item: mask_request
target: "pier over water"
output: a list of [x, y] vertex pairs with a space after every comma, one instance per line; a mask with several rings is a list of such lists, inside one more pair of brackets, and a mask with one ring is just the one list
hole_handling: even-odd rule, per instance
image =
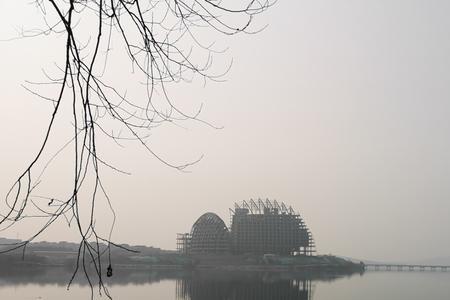
[[383, 271], [434, 271], [449, 272], [450, 270], [450, 266], [444, 265], [427, 265], [407, 264], [364, 264], [364, 269], [366, 270]]

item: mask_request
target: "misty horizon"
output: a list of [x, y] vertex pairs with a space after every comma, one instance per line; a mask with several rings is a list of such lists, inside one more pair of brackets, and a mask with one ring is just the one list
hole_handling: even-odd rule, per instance
[[[259, 197], [280, 200], [290, 205], [303, 216], [314, 236], [319, 254], [333, 254], [379, 261], [415, 261], [449, 256], [450, 204], [450, 100], [450, 26], [448, 16], [450, 5], [447, 1], [381, 1], [360, 2], [353, 1], [312, 3], [280, 1], [256, 20], [259, 27], [269, 26], [257, 35], [217, 38], [205, 34], [206, 38], [229, 50], [217, 60], [220, 71], [234, 61], [225, 82], [195, 82], [172, 87], [179, 105], [193, 113], [201, 106], [203, 119], [220, 129], [193, 122], [154, 129], [150, 141], [155, 151], [168, 161], [178, 164], [201, 160], [183, 172], [167, 167], [135, 144], [124, 142], [124, 148], [105, 138], [99, 139], [99, 151], [104, 159], [131, 176], [104, 169], [102, 180], [109, 194], [117, 216], [112, 237], [114, 242], [175, 249], [176, 233], [188, 232], [197, 218], [209, 211], [217, 214], [228, 224], [229, 210], [235, 202]], [[2, 41], [0, 61], [4, 105], [0, 122], [3, 132], [0, 181], [0, 194], [4, 197], [17, 176], [37, 151], [53, 106], [37, 98], [20, 86], [27, 80], [39, 82], [45, 79], [42, 68], [52, 74], [61, 56], [58, 47], [60, 39], [50, 37]], [[16, 35], [19, 27], [38, 28], [43, 21], [36, 15], [34, 6], [14, 1], [0, 3], [1, 39], [5, 40]], [[70, 152], [61, 154], [48, 169], [45, 180], [39, 187], [38, 196], [54, 195], [63, 198], [72, 170], [67, 164]], [[64, 240], [77, 242], [77, 233], [62, 219], [36, 240]], [[125, 91], [133, 78], [125, 76], [131, 68], [123, 57], [116, 56], [117, 65], [109, 70]], [[27, 239], [42, 221], [35, 218], [3, 233], [5, 237]], [[73, 126], [61, 115], [61, 124], [50, 144], [57, 150], [69, 140], [66, 132]], [[97, 213], [98, 230], [108, 235], [113, 216], [105, 204]], [[128, 94], [142, 95], [141, 91], [129, 89]], [[14, 9], [24, 13], [11, 14]]]

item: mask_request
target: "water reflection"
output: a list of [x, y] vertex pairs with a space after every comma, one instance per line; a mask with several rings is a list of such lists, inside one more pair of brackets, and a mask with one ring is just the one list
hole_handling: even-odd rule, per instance
[[[299, 272], [267, 272], [253, 271], [197, 270], [175, 269], [171, 270], [143, 269], [123, 269], [117, 268], [112, 278], [104, 278], [108, 285], [150, 284], [166, 280], [175, 280], [180, 290], [180, 298], [190, 295], [192, 299], [205, 299], [195, 297], [198, 293], [203, 292], [208, 293], [208, 289], [223, 291], [225, 296], [231, 291], [238, 294], [242, 291], [266, 291], [266, 294], [271, 294], [270, 290], [290, 290], [295, 296], [306, 290], [304, 282], [315, 281], [330, 281], [345, 276], [352, 276], [353, 273], [313, 272], [309, 271]], [[0, 268], [0, 285], [20, 285], [29, 284], [46, 285], [50, 284], [67, 285], [73, 273], [73, 269], [60, 267], [30, 267], [20, 268]], [[81, 271], [73, 282], [82, 286], [89, 284]], [[240, 297], [230, 298], [226, 297], [222, 299], [241, 299]], [[298, 298], [285, 298], [289, 300]]]
[[[325, 281], [331, 281], [344, 276], [352, 276], [348, 273], [340, 274], [327, 272], [319, 273], [310, 271], [306, 272], [269, 272], [247, 271], [203, 270], [154, 270], [116, 269], [113, 278], [105, 278], [113, 293], [123, 293], [131, 295], [133, 299], [146, 295], [153, 295], [152, 286], [159, 286], [161, 282], [171, 282], [172, 287], [165, 292], [172, 291], [169, 299], [186, 300], [311, 300], [313, 293], [312, 282]], [[0, 268], [0, 290], [12, 287], [21, 287], [25, 290], [30, 289], [29, 285], [39, 286], [45, 289], [53, 290], [57, 287], [63, 292], [69, 281], [73, 270], [64, 268], [15, 268], [7, 270]], [[83, 275], [79, 274], [74, 283], [83, 290], [88, 291], [89, 287]], [[142, 295], [137, 292], [142, 289]]]
[[[28, 267], [26, 268], [14, 268], [8, 269], [0, 268], [0, 286], [16, 286], [32, 284], [41, 285], [51, 285], [66, 286], [73, 274], [73, 269], [60, 267]], [[135, 285], [156, 283], [166, 279], [175, 280], [188, 276], [186, 271], [178, 270], [166, 270], [162, 271], [158, 270], [115, 269], [115, 275], [110, 278], [103, 277], [109, 286], [135, 284]], [[82, 286], [87, 286], [88, 284], [83, 272], [79, 272], [75, 278], [73, 283]], [[93, 279], [95, 274], [91, 274]]]
[[213, 276], [207, 277], [199, 276], [195, 276], [177, 281], [176, 290], [177, 288], [177, 298], [184, 300], [283, 300], [312, 300], [312, 295], [311, 280], [284, 279], [280, 278], [275, 280], [271, 280], [260, 276], [260, 274], [252, 274], [252, 276], [237, 276], [232, 277], [228, 276]]
[[[336, 300], [363, 299], [367, 300], [390, 299], [402, 300], [449, 299], [450, 291], [450, 273], [432, 272], [369, 272], [363, 276], [356, 275], [346, 280], [333, 280], [350, 274], [334, 274], [329, 271], [321, 273], [305, 272], [274, 272], [174, 270], [133, 270], [116, 268], [113, 277], [108, 279], [108, 287], [114, 299], [148, 300], [153, 299], [176, 300], [291, 300], [322, 300], [331, 299]], [[18, 300], [33, 299], [58, 300], [63, 299], [71, 300], [90, 299], [90, 288], [80, 275], [69, 292], [66, 288], [72, 270], [61, 268], [5, 268], [0, 265], [0, 299]], [[94, 298], [99, 300], [104, 298], [95, 293]], [[331, 285], [323, 281], [334, 281]]]

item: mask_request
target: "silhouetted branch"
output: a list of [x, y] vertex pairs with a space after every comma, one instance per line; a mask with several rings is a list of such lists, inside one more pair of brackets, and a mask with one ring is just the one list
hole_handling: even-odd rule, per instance
[[[80, 237], [77, 262], [70, 284], [80, 270], [87, 277], [90, 287], [94, 286], [88, 271], [95, 270], [99, 291], [110, 297], [103, 281], [104, 275], [102, 257], [105, 252], [99, 250], [99, 241], [107, 241], [109, 251], [115, 244], [111, 242], [111, 231], [107, 237], [99, 236], [95, 226], [95, 208], [100, 194], [106, 199], [115, 219], [115, 213], [100, 178], [101, 166], [124, 173], [100, 157], [97, 148], [98, 133], [113, 139], [118, 145], [120, 140], [135, 140], [160, 162], [172, 168], [182, 171], [201, 159], [179, 165], [171, 163], [153, 150], [147, 140], [149, 130], [163, 124], [192, 120], [213, 126], [199, 117], [202, 107], [194, 114], [188, 114], [176, 106], [169, 95], [167, 83], [191, 82], [194, 77], [217, 81], [224, 75], [210, 72], [213, 56], [224, 51], [214, 49], [214, 44], [204, 45], [195, 30], [206, 28], [227, 35], [258, 32], [249, 30], [254, 17], [267, 9], [274, 3], [268, 0], [222, 1], [216, 0], [35, 0], [35, 4], [44, 16], [46, 28], [21, 33], [23, 37], [32, 37], [40, 35], [65, 35], [64, 62], [59, 78], [44, 73], [48, 82], [27, 83], [36, 87], [49, 84], [57, 86], [59, 90], [55, 96], [42, 96], [35, 88], [25, 87], [30, 92], [54, 105], [43, 141], [34, 158], [13, 184], [6, 196], [7, 211], [1, 213], [0, 230], [4, 230], [24, 219], [38, 217], [47, 220], [27, 241], [10, 247], [2, 252], [23, 248], [62, 216], [69, 225], [75, 224]], [[135, 72], [145, 78], [146, 99], [143, 104], [139, 99], [130, 98], [105, 80], [107, 65], [115, 63], [109, 59], [113, 39], [121, 42]], [[41, 181], [41, 177], [54, 157], [69, 146], [73, 147], [73, 181], [71, 190], [64, 199], [49, 198], [45, 199], [33, 196], [32, 192]], [[72, 138], [48, 162], [40, 172], [37, 166], [48, 147], [48, 142], [57, 125], [56, 117], [61, 113], [62, 103], [71, 105]], [[93, 177], [91, 195], [87, 198], [79, 194], [87, 179]], [[92, 21], [95, 25], [85, 45], [81, 42], [87, 33], [78, 28]], [[80, 209], [80, 201], [89, 202], [89, 216], [82, 216]], [[113, 275], [109, 254], [107, 276]], [[126, 134], [113, 132], [116, 127], [126, 130]], [[155, 104], [155, 100], [164, 103], [163, 107]], [[32, 209], [37, 210], [38, 214], [27, 213]], [[87, 217], [87, 223], [82, 222]]]

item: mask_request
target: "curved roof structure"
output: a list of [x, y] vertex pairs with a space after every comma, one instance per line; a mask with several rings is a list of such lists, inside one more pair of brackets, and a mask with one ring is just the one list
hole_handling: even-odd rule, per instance
[[209, 212], [202, 215], [193, 225], [190, 233], [178, 234], [177, 243], [177, 248], [180, 252], [188, 254], [211, 253], [260, 254], [297, 255], [297, 254], [312, 255], [315, 251], [315, 244], [312, 234], [300, 214], [296, 213], [290, 206], [275, 200], [250, 199], [241, 203], [235, 203], [235, 207], [231, 211], [232, 222], [229, 230], [222, 219], [216, 214]]
[[225, 223], [218, 215], [209, 212], [202, 215], [193, 225], [191, 231], [191, 238], [189, 247], [190, 253], [219, 253], [229, 251], [229, 232]]

